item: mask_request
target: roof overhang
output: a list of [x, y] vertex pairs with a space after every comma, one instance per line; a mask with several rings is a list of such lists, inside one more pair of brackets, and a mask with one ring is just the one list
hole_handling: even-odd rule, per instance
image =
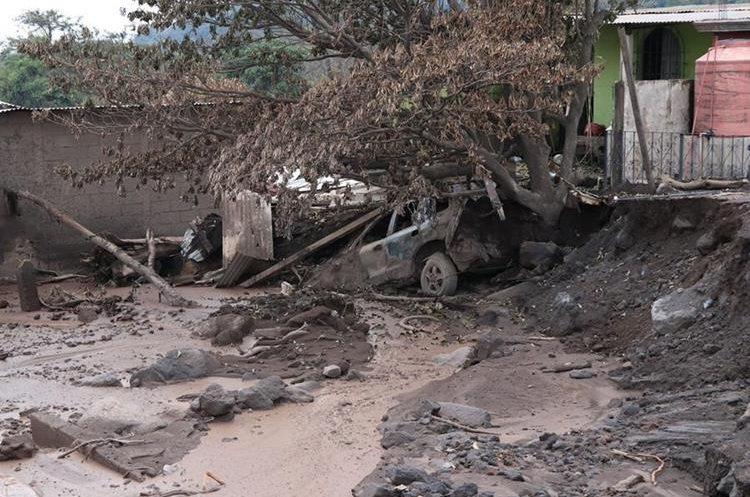
[[629, 10], [618, 16], [611, 24], [618, 25], [638, 25], [671, 24], [689, 23], [693, 24], [712, 23], [720, 22], [725, 23], [735, 22], [744, 23], [750, 23], [750, 4], [735, 4], [724, 7], [720, 9], [714, 5], [689, 7], [685, 6], [662, 8]]

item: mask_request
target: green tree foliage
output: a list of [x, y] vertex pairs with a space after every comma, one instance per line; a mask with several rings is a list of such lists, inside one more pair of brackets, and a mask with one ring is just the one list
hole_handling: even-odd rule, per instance
[[302, 61], [308, 56], [308, 51], [298, 45], [293, 45], [276, 40], [253, 43], [245, 45], [231, 52], [226, 56], [223, 71], [228, 77], [237, 78], [254, 91], [276, 97], [300, 97], [307, 87]]
[[76, 103], [76, 98], [50, 83], [48, 68], [40, 60], [24, 54], [8, 53], [0, 57], [0, 100], [21, 106], [30, 107], [48, 107], [72, 105]]
[[50, 70], [40, 59], [30, 55], [16, 52], [16, 47], [23, 42], [34, 39], [52, 42], [56, 36], [73, 32], [79, 28], [77, 20], [65, 16], [54, 10], [43, 11], [39, 10], [31, 10], [25, 12], [16, 19], [27, 34], [24, 38], [10, 40], [8, 48], [0, 54], [0, 100], [19, 106], [30, 107], [49, 107], [74, 105], [81, 102], [81, 95], [75, 92], [66, 91], [52, 81]]

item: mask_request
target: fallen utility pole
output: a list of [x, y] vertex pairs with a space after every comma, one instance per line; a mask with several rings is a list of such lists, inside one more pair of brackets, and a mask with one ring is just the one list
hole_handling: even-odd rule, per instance
[[383, 212], [383, 208], [378, 208], [353, 221], [339, 229], [286, 258], [241, 283], [240, 287], [249, 288], [279, 273], [286, 268], [316, 251], [364, 226], [374, 219], [380, 216]]
[[642, 165], [645, 172], [649, 190], [653, 192], [655, 189], [655, 185], [651, 163], [646, 138], [646, 130], [640, 109], [638, 97], [634, 80], [633, 69], [630, 47], [624, 27], [619, 27], [618, 30], [619, 43], [624, 67], [625, 78], [628, 91], [641, 153]]
[[58, 221], [79, 232], [88, 240], [111, 254], [134, 271], [143, 276], [157, 288], [167, 304], [176, 307], [194, 307], [195, 303], [179, 295], [172, 286], [163, 279], [152, 269], [141, 264], [113, 243], [97, 235], [47, 201], [27, 191], [12, 192], [19, 198], [25, 199], [37, 205]]

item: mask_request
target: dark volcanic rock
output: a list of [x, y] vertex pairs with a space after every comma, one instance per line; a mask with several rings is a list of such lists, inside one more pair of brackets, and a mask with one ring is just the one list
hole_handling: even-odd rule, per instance
[[170, 351], [152, 365], [133, 374], [131, 381], [131, 386], [145, 386], [189, 380], [208, 376], [220, 368], [222, 364], [216, 356], [209, 352], [197, 349], [178, 349]]

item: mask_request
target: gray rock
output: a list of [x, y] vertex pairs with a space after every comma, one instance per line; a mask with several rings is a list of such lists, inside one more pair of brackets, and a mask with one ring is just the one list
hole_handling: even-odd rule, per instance
[[461, 485], [453, 490], [450, 495], [452, 497], [475, 497], [478, 493], [478, 488], [476, 484], [472, 483], [468, 483]]
[[206, 390], [199, 398], [200, 411], [209, 416], [216, 417], [223, 416], [232, 412], [236, 400], [233, 394], [225, 391], [219, 385], [211, 385]]
[[640, 406], [636, 403], [629, 402], [623, 405], [621, 412], [622, 416], [631, 417], [637, 415], [640, 411]]
[[596, 373], [591, 369], [582, 369], [580, 370], [574, 370], [569, 373], [569, 377], [573, 379], [589, 379], [595, 377]]
[[385, 449], [387, 449], [398, 446], [402, 446], [414, 441], [415, 437], [405, 432], [393, 430], [386, 432], [381, 440], [381, 446]]
[[489, 412], [483, 409], [477, 407], [454, 403], [444, 402], [440, 402], [440, 408], [439, 415], [443, 417], [470, 427], [489, 427], [491, 424], [491, 416]]
[[409, 485], [415, 482], [424, 482], [428, 476], [425, 472], [413, 467], [402, 465], [398, 466], [392, 466], [386, 470], [386, 474], [393, 485]]
[[504, 468], [500, 470], [499, 469], [498, 474], [512, 481], [522, 482], [526, 480], [525, 479], [520, 471], [510, 468]]
[[271, 400], [275, 402], [281, 399], [285, 396], [287, 386], [279, 376], [272, 376], [259, 380], [253, 388], [263, 393]]
[[135, 373], [131, 379], [131, 386], [144, 386], [181, 381], [205, 377], [219, 369], [222, 365], [218, 358], [211, 353], [203, 350], [186, 348], [182, 349], [172, 350], [153, 364]]
[[77, 381], [76, 384], [80, 386], [95, 387], [117, 387], [121, 386], [121, 382], [119, 374], [111, 372], [107, 372], [96, 375], [92, 377], [82, 379]]
[[345, 380], [350, 381], [365, 381], [367, 377], [365, 373], [356, 369], [350, 368], [348, 372], [346, 373]]
[[98, 312], [96, 306], [90, 305], [81, 305], [76, 309], [77, 319], [83, 323], [89, 323], [95, 321], [98, 317]]
[[523, 268], [530, 269], [537, 269], [535, 268], [548, 269], [563, 260], [564, 252], [553, 242], [538, 242], [526, 241], [521, 243], [519, 250], [519, 263]]
[[212, 345], [222, 346], [242, 342], [243, 338], [251, 333], [254, 328], [254, 321], [251, 317], [233, 313], [216, 316], [208, 319], [204, 324], [198, 334], [203, 338], [212, 338]]
[[320, 382], [313, 380], [309, 380], [298, 383], [293, 386], [303, 391], [308, 394], [312, 395], [312, 391], [313, 392], [321, 388]]
[[693, 288], [675, 291], [655, 301], [652, 306], [651, 311], [652, 322], [656, 333], [672, 333], [689, 326], [697, 319], [701, 311], [703, 303], [706, 299], [704, 294]]
[[342, 373], [341, 368], [337, 365], [329, 365], [323, 368], [323, 375], [327, 378], [334, 379], [340, 377]]
[[474, 348], [474, 359], [477, 361], [482, 361], [489, 358], [504, 345], [504, 340], [501, 334], [498, 331], [494, 330], [483, 334], [478, 338]]
[[256, 410], [268, 410], [273, 408], [274, 402], [262, 392], [253, 387], [249, 388], [243, 389], [238, 392], [237, 401], [240, 404], [245, 408]]
[[314, 401], [314, 397], [307, 392], [303, 389], [297, 386], [287, 386], [284, 399], [294, 403], [309, 403]]
[[455, 368], [462, 368], [468, 366], [471, 362], [474, 356], [474, 347], [470, 346], [464, 346], [452, 352], [437, 355], [432, 358], [433, 362], [439, 365], [443, 365]]
[[370, 483], [365, 485], [355, 493], [356, 497], [397, 497], [398, 493], [390, 486], [386, 485], [381, 485]]
[[439, 403], [429, 400], [422, 400], [417, 407], [414, 412], [415, 417], [418, 419], [427, 416], [431, 415], [435, 415], [439, 413], [441, 407]]
[[448, 352], [444, 354], [439, 354], [432, 358], [432, 362], [441, 366], [449, 366], [453, 368], [462, 368], [468, 366], [474, 357], [474, 347], [469, 345], [457, 349], [452, 352]]

